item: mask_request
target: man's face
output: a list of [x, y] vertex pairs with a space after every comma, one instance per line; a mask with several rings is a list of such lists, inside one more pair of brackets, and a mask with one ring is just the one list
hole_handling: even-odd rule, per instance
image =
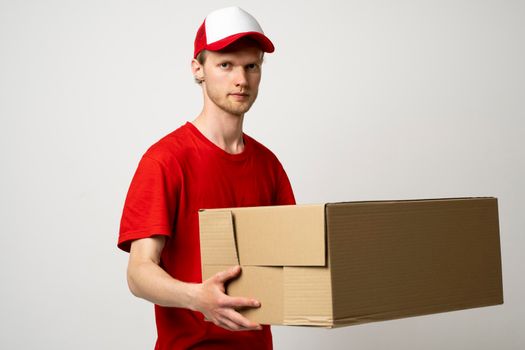
[[251, 45], [237, 45], [225, 51], [215, 52], [210, 51], [206, 53], [206, 59], [202, 69], [203, 87], [205, 90], [205, 95], [209, 101], [224, 111], [234, 115], [241, 116], [248, 111], [256, 99], [261, 76], [262, 52], [258, 47]]

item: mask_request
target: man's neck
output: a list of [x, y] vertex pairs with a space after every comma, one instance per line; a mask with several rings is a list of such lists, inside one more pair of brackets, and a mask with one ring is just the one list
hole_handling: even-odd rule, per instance
[[211, 111], [203, 110], [199, 115], [192, 123], [203, 135], [216, 145], [225, 151], [231, 154], [237, 154], [243, 152], [244, 146], [242, 135], [242, 129], [244, 116], [238, 116], [227, 113], [223, 111], [216, 111], [213, 115]]

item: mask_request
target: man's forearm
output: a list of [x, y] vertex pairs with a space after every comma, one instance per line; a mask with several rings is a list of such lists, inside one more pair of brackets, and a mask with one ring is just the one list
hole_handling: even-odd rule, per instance
[[254, 299], [239, 297], [231, 297], [225, 294], [224, 283], [239, 276], [241, 270], [239, 265], [218, 273], [201, 283], [186, 283], [173, 278], [159, 266], [161, 253], [166, 239], [160, 236], [135, 240], [131, 246], [127, 275], [128, 282], [131, 292], [136, 296], [148, 300], [160, 306], [185, 308], [202, 313], [206, 319], [221, 327], [231, 330], [250, 330], [261, 329], [260, 325], [250, 321], [235, 310], [250, 307], [259, 307], [260, 303]]
[[142, 298], [159, 305], [167, 307], [173, 307], [188, 308], [194, 310], [194, 302], [197, 284], [183, 282], [173, 278], [169, 274], [153, 261], [142, 261], [131, 263], [128, 267], [128, 271], [127, 276], [130, 289], [135, 296]]

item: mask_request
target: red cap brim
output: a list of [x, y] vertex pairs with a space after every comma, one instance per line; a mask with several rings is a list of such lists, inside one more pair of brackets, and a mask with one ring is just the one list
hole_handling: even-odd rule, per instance
[[227, 37], [210, 44], [206, 45], [202, 50], [218, 51], [223, 49], [227, 47], [242, 38], [247, 37], [252, 38], [258, 42], [262, 51], [269, 53], [274, 52], [275, 48], [273, 44], [264, 34], [257, 32], [245, 32], [241, 33], [238, 33]]

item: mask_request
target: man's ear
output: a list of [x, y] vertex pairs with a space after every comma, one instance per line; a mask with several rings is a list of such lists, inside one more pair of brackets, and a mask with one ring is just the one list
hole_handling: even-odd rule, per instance
[[191, 63], [191, 67], [193, 76], [194, 76], [195, 80], [200, 81], [204, 81], [204, 74], [203, 65], [202, 65], [195, 59], [193, 59]]

